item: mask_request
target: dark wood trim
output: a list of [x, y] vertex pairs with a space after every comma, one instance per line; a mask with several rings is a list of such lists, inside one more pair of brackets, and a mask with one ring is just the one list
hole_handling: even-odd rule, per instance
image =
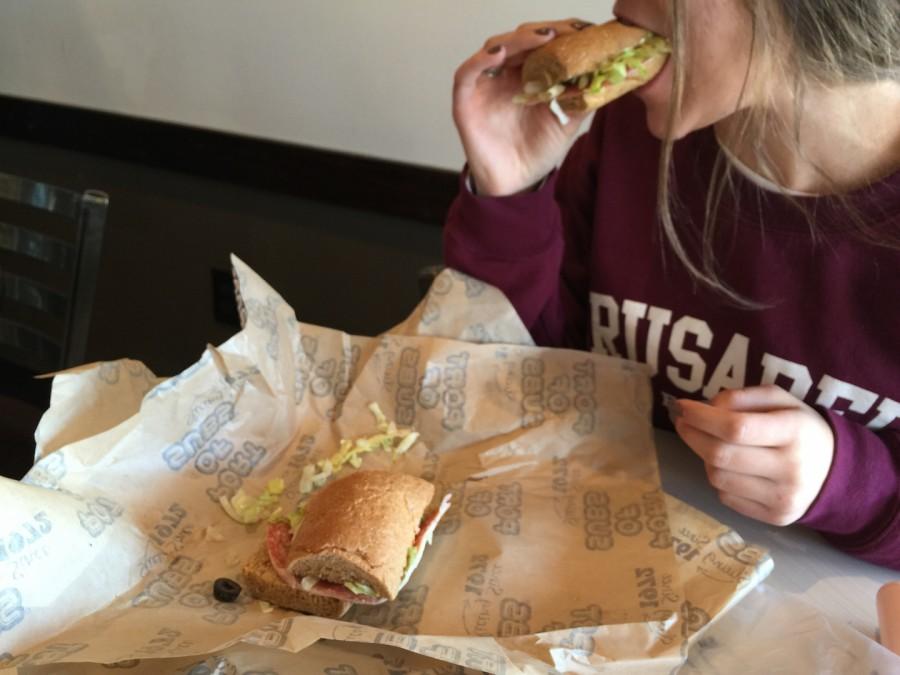
[[453, 172], [298, 145], [284, 143], [123, 115], [0, 95], [0, 135], [23, 141], [53, 146], [300, 197], [440, 225], [457, 190], [457, 175]]

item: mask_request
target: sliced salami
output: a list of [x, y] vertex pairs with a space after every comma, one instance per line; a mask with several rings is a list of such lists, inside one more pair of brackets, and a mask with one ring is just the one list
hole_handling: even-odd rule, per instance
[[293, 589], [299, 589], [300, 585], [295, 576], [287, 570], [288, 556], [288, 551], [292, 538], [292, 532], [289, 524], [285, 522], [278, 522], [269, 525], [267, 530], [266, 543], [269, 559], [274, 569], [280, 578]]

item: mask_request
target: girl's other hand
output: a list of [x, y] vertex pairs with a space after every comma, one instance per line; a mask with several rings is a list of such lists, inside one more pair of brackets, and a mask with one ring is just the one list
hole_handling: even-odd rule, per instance
[[778, 526], [794, 523], [804, 515], [819, 494], [830, 470], [834, 452], [834, 437], [830, 425], [816, 411], [777, 386], [762, 386], [721, 392], [708, 403], [690, 400], [678, 400], [679, 413], [674, 420], [677, 432], [687, 445], [704, 460], [709, 481], [718, 492], [722, 502], [743, 515]]
[[486, 196], [504, 196], [527, 190], [550, 172], [562, 159], [587, 113], [572, 117], [569, 123], [562, 127], [547, 105], [523, 106], [513, 102], [513, 98], [522, 91], [521, 72], [523, 63], [529, 52], [545, 44], [558, 35], [582, 29], [591, 24], [575, 19], [524, 24], [512, 32], [490, 37], [482, 48], [461, 65], [455, 73], [453, 96], [453, 115], [478, 194]]

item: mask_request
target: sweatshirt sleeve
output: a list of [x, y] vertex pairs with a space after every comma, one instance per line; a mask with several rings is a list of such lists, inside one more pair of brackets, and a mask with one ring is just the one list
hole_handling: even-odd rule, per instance
[[878, 433], [829, 410], [825, 415], [835, 434], [835, 452], [830, 473], [817, 499], [799, 522], [819, 531], [836, 547], [850, 554], [876, 564], [900, 570], [900, 432], [888, 429]]
[[576, 141], [560, 169], [553, 172], [538, 190], [507, 197], [479, 197], [468, 189], [464, 172], [459, 194], [450, 209], [444, 231], [444, 256], [445, 264], [493, 285], [505, 293], [538, 344], [575, 348], [588, 348], [588, 259], [593, 230], [595, 193], [598, 115], [590, 132]]

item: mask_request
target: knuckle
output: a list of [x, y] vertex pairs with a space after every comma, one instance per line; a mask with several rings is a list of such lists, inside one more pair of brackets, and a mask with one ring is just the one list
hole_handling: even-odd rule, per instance
[[713, 487], [719, 490], [726, 491], [728, 484], [727, 475], [721, 470], [714, 468], [709, 468], [707, 471], [708, 480]]
[[796, 462], [792, 461], [788, 461], [785, 465], [783, 471], [783, 482], [786, 488], [795, 491], [800, 487], [803, 481], [803, 472], [800, 465]]
[[724, 434], [727, 441], [738, 444], [744, 444], [749, 437], [751, 432], [750, 423], [748, 419], [745, 415], [738, 414], [731, 417], [725, 425]]
[[795, 511], [797, 504], [797, 492], [792, 486], [786, 485], [779, 485], [775, 490], [773, 498], [773, 512], [782, 516], [787, 516]]
[[732, 450], [728, 445], [723, 443], [714, 445], [709, 452], [709, 458], [710, 464], [718, 469], [726, 469], [731, 465], [733, 454]]
[[727, 408], [731, 408], [736, 401], [736, 394], [734, 390], [727, 389], [723, 389], [716, 394], [710, 401], [715, 405]]

